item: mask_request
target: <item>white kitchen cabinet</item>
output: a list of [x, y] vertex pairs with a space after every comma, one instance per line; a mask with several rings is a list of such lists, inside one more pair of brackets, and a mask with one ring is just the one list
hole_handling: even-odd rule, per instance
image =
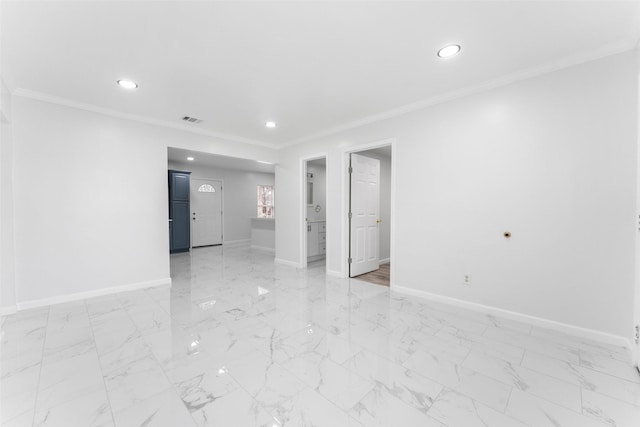
[[309, 261], [312, 261], [324, 258], [326, 253], [326, 221], [307, 221], [307, 256]]

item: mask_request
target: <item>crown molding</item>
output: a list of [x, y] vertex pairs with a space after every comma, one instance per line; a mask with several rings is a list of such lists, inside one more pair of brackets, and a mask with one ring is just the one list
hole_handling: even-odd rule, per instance
[[109, 116], [201, 135], [207, 136], [232, 142], [237, 142], [279, 150], [360, 127], [400, 116], [479, 93], [571, 67], [627, 51], [635, 49], [640, 47], [640, 28], [638, 33], [626, 40], [604, 46], [598, 49], [573, 55], [559, 60], [524, 70], [478, 84], [432, 97], [394, 109], [368, 116], [352, 121], [297, 139], [281, 144], [275, 144], [207, 130], [197, 129], [184, 125], [138, 115], [130, 114], [35, 91], [19, 88], [11, 91], [12, 95], [82, 110]]
[[598, 49], [566, 57], [560, 60], [533, 67], [495, 79], [426, 99], [384, 112], [365, 117], [298, 139], [279, 145], [278, 149], [282, 149], [360, 127], [403, 115], [437, 105], [507, 85], [564, 69], [627, 51], [635, 49], [639, 42], [635, 37], [630, 39], [607, 45]]
[[21, 97], [86, 111], [104, 115], [172, 129], [207, 136], [232, 142], [236, 142], [264, 147], [272, 149], [280, 148], [274, 144], [265, 142], [207, 130], [197, 129], [184, 125], [143, 116], [126, 113], [101, 107], [91, 104], [82, 103], [65, 98], [44, 93], [21, 88], [17, 88], [11, 92], [13, 96]]

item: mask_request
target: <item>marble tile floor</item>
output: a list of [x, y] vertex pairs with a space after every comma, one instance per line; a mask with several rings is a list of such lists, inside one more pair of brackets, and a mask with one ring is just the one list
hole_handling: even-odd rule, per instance
[[326, 277], [323, 265], [303, 270], [273, 264], [273, 256], [240, 246], [203, 248], [171, 257], [172, 287], [159, 287], [25, 311], [1, 318], [0, 372], [0, 425], [8, 427], [37, 426], [157, 426], [176, 427], [199, 426], [324, 426], [573, 427], [640, 427], [640, 375], [631, 367], [629, 351], [513, 321], [502, 319], [395, 293], [391, 289], [355, 280]]

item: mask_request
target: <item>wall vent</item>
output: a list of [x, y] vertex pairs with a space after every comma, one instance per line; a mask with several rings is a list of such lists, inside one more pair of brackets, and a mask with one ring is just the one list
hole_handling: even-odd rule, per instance
[[193, 117], [187, 116], [183, 116], [182, 119], [184, 121], [192, 123], [201, 123], [202, 121], [203, 120]]

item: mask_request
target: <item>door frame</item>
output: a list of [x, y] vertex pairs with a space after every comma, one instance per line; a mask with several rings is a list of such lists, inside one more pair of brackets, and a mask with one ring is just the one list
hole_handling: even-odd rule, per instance
[[[638, 273], [640, 261], [636, 260], [636, 275], [635, 283], [634, 314], [634, 326], [630, 343], [632, 347], [632, 363], [640, 373], [640, 343], [637, 338], [640, 333], [640, 278]], [[636, 250], [636, 259], [638, 255]]]
[[395, 210], [396, 186], [396, 168], [397, 146], [397, 138], [386, 138], [388, 139], [378, 140], [363, 144], [346, 148], [341, 151], [342, 163], [342, 191], [340, 215], [342, 219], [341, 222], [341, 247], [342, 257], [340, 262], [341, 270], [341, 276], [345, 278], [349, 278], [349, 270], [348, 261], [350, 245], [349, 224], [350, 181], [349, 168], [350, 154], [391, 145], [391, 172], [390, 195], [390, 258], [391, 262], [390, 275], [390, 287], [394, 287], [395, 269], [396, 264], [392, 261], [395, 259], [395, 223], [396, 219]]
[[[632, 365], [635, 366], [640, 374], [640, 341], [639, 337], [640, 333], [640, 259], [638, 255], [640, 254], [640, 184], [637, 188], [638, 195], [637, 200], [636, 217], [637, 225], [635, 248], [635, 278], [634, 283], [633, 316], [633, 324], [629, 341], [629, 345], [631, 346], [632, 358]], [[640, 163], [640, 150], [638, 156]]]
[[[326, 163], [325, 170], [325, 189], [328, 190], [329, 164], [329, 159], [326, 151], [318, 154], [300, 158], [300, 165], [301, 176], [300, 185], [300, 213], [299, 217], [300, 221], [299, 225], [300, 235], [299, 243], [300, 247], [299, 255], [300, 257], [300, 267], [307, 269], [307, 229], [306, 216], [307, 207], [306, 203], [307, 199], [307, 162], [314, 160], [318, 160], [324, 158]], [[329, 220], [329, 214], [328, 216], [330, 201], [327, 193], [325, 200], [326, 223], [328, 224]], [[330, 250], [327, 244], [325, 259], [328, 259]], [[328, 267], [328, 262], [326, 262], [325, 271]]]
[[[201, 177], [192, 175], [191, 177], [191, 181], [195, 180], [208, 181], [213, 181], [220, 182], [221, 190], [221, 208], [222, 212], [221, 219], [221, 223], [222, 241], [221, 245], [224, 245], [224, 234], [225, 236], [224, 227], [224, 179]], [[191, 240], [190, 247], [193, 250], [193, 227], [189, 227], [191, 228], [190, 235]], [[188, 215], [191, 219], [192, 214]], [[190, 204], [190, 213], [191, 211], [191, 202]]]

